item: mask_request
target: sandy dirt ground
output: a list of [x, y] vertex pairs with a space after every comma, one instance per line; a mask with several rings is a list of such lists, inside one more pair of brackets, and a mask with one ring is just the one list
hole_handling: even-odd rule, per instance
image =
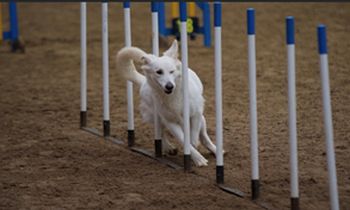
[[[225, 178], [226, 183], [243, 191], [247, 196], [242, 199], [223, 192], [215, 186], [215, 158], [200, 146], [200, 150], [210, 161], [209, 167], [195, 168], [193, 173], [187, 174], [160, 164], [156, 161], [132, 152], [125, 146], [116, 145], [79, 129], [80, 93], [80, 45], [79, 14], [80, 8], [78, 3], [19, 3], [20, 32], [26, 46], [26, 54], [10, 54], [8, 45], [2, 44], [0, 51], [0, 209], [132, 209], [136, 210], [171, 209], [244, 209], [251, 210], [264, 208], [250, 201], [249, 105], [248, 90], [246, 21], [245, 10], [249, 7], [256, 7], [257, 55], [257, 90], [261, 188], [260, 202], [267, 203], [270, 209], [289, 209], [289, 164], [287, 80], [285, 36], [285, 16], [294, 15], [296, 22], [298, 141], [300, 178], [300, 209], [311, 210], [329, 209], [329, 200], [319, 67], [316, 34], [316, 25], [323, 22], [328, 28], [330, 77], [339, 195], [341, 209], [350, 210], [350, 74], [349, 70], [350, 62], [350, 4], [272, 3], [223, 3], [223, 100], [224, 116]], [[121, 3], [111, 3], [109, 10], [111, 133], [120, 139], [126, 140], [127, 118], [126, 114], [125, 81], [118, 77], [114, 64], [114, 55], [124, 44], [123, 15]], [[102, 116], [101, 7], [99, 3], [90, 3], [88, 7], [88, 125], [101, 130]], [[202, 37], [189, 43], [189, 63], [202, 80], [205, 88], [206, 107], [205, 114], [207, 118], [209, 134], [215, 142], [214, 59], [214, 49], [202, 47]], [[150, 52], [151, 48], [151, 19], [149, 4], [136, 2], [132, 7], [132, 44]], [[135, 121], [137, 146], [153, 149], [153, 128], [141, 121], [138, 108], [139, 96], [135, 89]], [[182, 163], [181, 148], [180, 153], [171, 159]]]

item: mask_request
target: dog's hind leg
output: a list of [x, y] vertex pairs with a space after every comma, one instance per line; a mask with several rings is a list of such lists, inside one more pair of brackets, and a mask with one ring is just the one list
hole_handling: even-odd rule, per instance
[[202, 122], [201, 115], [196, 115], [192, 117], [191, 116], [190, 123], [190, 135], [191, 143], [193, 147], [197, 148], [199, 144], [199, 135], [201, 127]]
[[[165, 123], [167, 127], [174, 137], [179, 140], [182, 145], [184, 145], [184, 134], [183, 129], [179, 125], [175, 123], [168, 122], [166, 123]], [[191, 144], [190, 147], [191, 158], [196, 165], [199, 166], [207, 166], [207, 159], [205, 159]]]
[[216, 155], [216, 147], [212, 142], [210, 138], [207, 133], [206, 120], [204, 116], [202, 114], [201, 121], [201, 125], [199, 137], [202, 144], [211, 152]]

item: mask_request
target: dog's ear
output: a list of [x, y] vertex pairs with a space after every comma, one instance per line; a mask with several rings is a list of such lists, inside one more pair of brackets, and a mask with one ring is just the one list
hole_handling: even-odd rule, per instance
[[174, 59], [177, 59], [178, 57], [178, 43], [176, 39], [175, 39], [169, 49], [163, 53], [163, 55], [171, 57]]

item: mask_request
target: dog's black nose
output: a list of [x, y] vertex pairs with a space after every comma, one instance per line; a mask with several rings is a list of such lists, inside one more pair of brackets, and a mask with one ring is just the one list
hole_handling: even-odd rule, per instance
[[165, 87], [167, 89], [165, 90], [172, 91], [174, 87], [172, 83], [168, 82], [170, 83], [167, 83]]

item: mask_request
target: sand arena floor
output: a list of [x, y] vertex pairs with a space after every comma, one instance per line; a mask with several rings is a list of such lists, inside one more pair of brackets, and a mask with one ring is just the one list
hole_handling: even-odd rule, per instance
[[[0, 48], [0, 209], [150, 209], [221, 209], [263, 209], [246, 198], [242, 199], [223, 192], [214, 186], [215, 174], [215, 159], [202, 146], [200, 150], [211, 161], [208, 167], [194, 169], [195, 175], [174, 170], [130, 151], [126, 147], [112, 144], [79, 129], [80, 44], [79, 15], [80, 8], [78, 3], [19, 3], [20, 32], [26, 46], [26, 54], [10, 54], [6, 44]], [[323, 22], [328, 28], [330, 79], [339, 192], [341, 209], [350, 210], [350, 71], [350, 38], [350, 4], [272, 3], [223, 3], [223, 87], [224, 129], [226, 182], [250, 195], [249, 110], [245, 8], [252, 7], [256, 8], [257, 54], [257, 89], [260, 156], [260, 167], [262, 186], [261, 202], [268, 203], [271, 209], [289, 209], [289, 173], [287, 81], [285, 37], [285, 16], [294, 15], [296, 22], [297, 93], [300, 185], [300, 209], [311, 210], [329, 209], [329, 202], [319, 69], [316, 34], [316, 25]], [[123, 15], [121, 3], [111, 3], [109, 8], [110, 56], [111, 133], [121, 139], [126, 139], [127, 118], [126, 114], [125, 81], [118, 77], [114, 65], [114, 55], [124, 44]], [[88, 90], [89, 126], [101, 129], [102, 119], [101, 8], [99, 3], [90, 3], [88, 7]], [[202, 80], [205, 88], [206, 107], [205, 114], [207, 118], [209, 135], [215, 140], [215, 130], [213, 48], [204, 48], [201, 37], [189, 43], [189, 63]], [[151, 17], [148, 3], [134, 3], [132, 7], [132, 44], [151, 52]], [[138, 92], [135, 90], [135, 110], [136, 142], [138, 146], [152, 149], [153, 129], [141, 121], [138, 109]], [[181, 152], [174, 160], [182, 163]]]

